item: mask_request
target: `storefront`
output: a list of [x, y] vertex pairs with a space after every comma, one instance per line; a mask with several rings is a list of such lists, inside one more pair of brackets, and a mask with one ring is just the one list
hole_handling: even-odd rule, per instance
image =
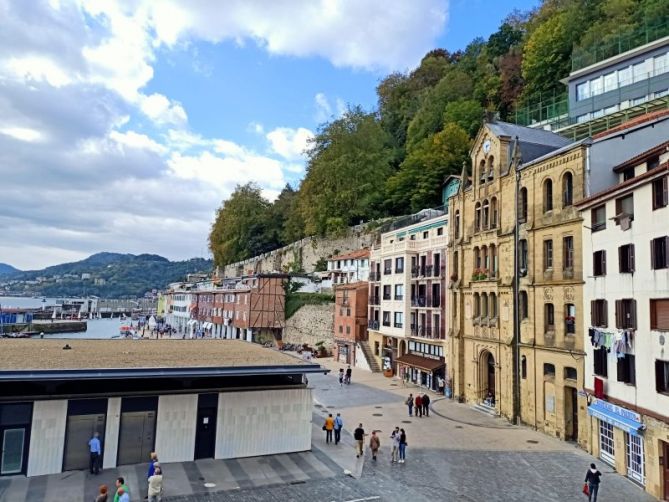
[[337, 341], [337, 361], [343, 364], [354, 364], [354, 350], [353, 346], [343, 342]]
[[411, 353], [401, 356], [397, 359], [399, 376], [407, 382], [435, 391], [439, 391], [439, 383], [443, 381], [445, 370], [445, 363], [442, 359], [425, 357]]
[[[645, 427], [641, 420], [641, 416], [637, 413], [602, 400], [598, 399], [588, 406], [588, 414], [598, 420], [597, 428], [599, 452], [599, 457], [605, 462], [615, 468], [618, 472], [625, 473], [628, 477], [641, 485], [645, 485], [645, 461], [643, 432]], [[624, 445], [625, 452], [616, 452], [616, 445]]]

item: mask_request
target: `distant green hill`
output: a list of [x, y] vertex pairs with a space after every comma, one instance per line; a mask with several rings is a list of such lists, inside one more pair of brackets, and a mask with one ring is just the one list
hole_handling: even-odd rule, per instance
[[[51, 266], [41, 270], [15, 271], [3, 276], [5, 280], [9, 278], [21, 282], [11, 286], [9, 293], [24, 294], [28, 293], [46, 296], [78, 296], [93, 295], [107, 298], [138, 297], [153, 289], [164, 289], [169, 283], [183, 280], [188, 273], [209, 273], [212, 269], [213, 265], [211, 260], [200, 258], [173, 262], [159, 255], [145, 254], [136, 255], [103, 252], [95, 254], [81, 261]], [[42, 282], [38, 284], [27, 284], [26, 281], [36, 281], [39, 277]]]

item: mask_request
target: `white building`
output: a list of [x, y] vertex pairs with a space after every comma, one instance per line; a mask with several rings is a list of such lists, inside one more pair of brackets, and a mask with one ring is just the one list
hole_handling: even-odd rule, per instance
[[643, 486], [651, 494], [662, 499], [669, 498], [669, 339], [669, 207], [668, 202], [669, 140], [613, 168], [618, 178], [617, 184], [586, 199], [579, 204], [583, 220], [584, 307], [591, 315], [585, 317], [586, 349], [585, 370], [589, 407], [593, 454]]
[[348, 284], [363, 281], [367, 281], [369, 277], [369, 259], [370, 253], [368, 249], [361, 249], [349, 253], [338, 255], [328, 259], [327, 270], [333, 288], [338, 284]]
[[178, 287], [169, 292], [170, 299], [168, 311], [166, 315], [166, 323], [177, 330], [178, 334], [187, 334], [191, 332], [191, 327], [193, 323], [192, 314], [192, 310], [193, 296], [188, 289]]

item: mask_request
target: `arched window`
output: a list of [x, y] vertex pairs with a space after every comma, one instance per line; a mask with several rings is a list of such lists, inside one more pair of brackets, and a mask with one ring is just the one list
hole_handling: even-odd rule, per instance
[[479, 164], [479, 170], [478, 174], [479, 180], [480, 183], [484, 183], [486, 178], [486, 169], [485, 160], [481, 160]]
[[498, 259], [496, 251], [496, 246], [493, 244], [491, 244], [488, 251], [490, 264], [490, 277], [497, 277], [498, 265]]
[[565, 313], [564, 311], [565, 319], [565, 335], [576, 335], [576, 308], [574, 304], [565, 304]]
[[573, 205], [573, 177], [571, 172], [566, 172], [563, 177], [562, 187], [562, 191], [563, 207], [567, 207]]
[[521, 358], [521, 378], [526, 380], [527, 376], [527, 361], [526, 356], [523, 355]]
[[527, 221], [528, 211], [528, 195], [527, 188], [523, 187], [520, 190], [520, 194], [518, 204], [518, 220], [521, 224]]
[[555, 377], [555, 368], [554, 364], [548, 363], [544, 363], [543, 368], [543, 372], [544, 376], [551, 377]]
[[498, 313], [497, 298], [495, 293], [491, 293], [488, 300], [489, 316], [491, 318], [496, 318], [498, 315]]
[[489, 274], [490, 266], [489, 257], [487, 248], [488, 247], [484, 246], [481, 249], [482, 265], [481, 265]]
[[544, 306], [544, 315], [545, 331], [546, 333], [555, 331], [555, 320], [554, 305], [551, 303], [545, 303]]
[[480, 307], [481, 309], [480, 301], [480, 297], [478, 293], [474, 293], [473, 297], [474, 307], [474, 317], [476, 318], [480, 317]]
[[460, 235], [460, 212], [458, 209], [456, 212], [455, 210], [454, 221], [454, 237], [456, 240], [459, 239]]
[[482, 293], [481, 296], [481, 317], [488, 317], [488, 298], [486, 293]]
[[564, 378], [567, 379], [573, 380], [577, 380], [577, 372], [576, 368], [570, 367], [565, 367], [564, 370]]
[[498, 216], [497, 200], [494, 196], [491, 200], [490, 207], [490, 228], [497, 228]]
[[480, 251], [478, 247], [474, 247], [473, 249], [474, 261], [474, 269], [478, 269], [481, 268], [481, 258]]
[[489, 226], [489, 212], [490, 214], [489, 207], [489, 202], [490, 201], [486, 200], [483, 202], [482, 209], [482, 229], [487, 230]]
[[520, 310], [520, 318], [523, 319], [527, 319], [529, 310], [528, 303], [528, 296], [526, 291], [521, 291], [519, 296]]
[[543, 194], [544, 199], [543, 204], [544, 212], [552, 211], [553, 207], [553, 188], [552, 181], [549, 177], [544, 183]]
[[475, 206], [475, 231], [480, 231], [481, 227], [481, 206], [480, 202], [477, 202]]
[[487, 163], [487, 171], [488, 179], [494, 179], [494, 156], [490, 155], [488, 158]]

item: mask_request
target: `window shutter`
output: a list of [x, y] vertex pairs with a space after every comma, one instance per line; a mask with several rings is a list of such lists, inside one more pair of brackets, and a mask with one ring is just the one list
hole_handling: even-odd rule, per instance
[[605, 250], [601, 252], [602, 260], [601, 258], [602, 268], [603, 275], [606, 275], [606, 252]]
[[650, 251], [651, 261], [651, 269], [656, 269], [655, 254], [655, 240], [651, 239], [650, 243], [651, 253]]
[[629, 245], [628, 262], [628, 268], [630, 272], [634, 272], [635, 268], [634, 248], [634, 244]]
[[618, 359], [617, 362], [617, 381], [620, 382], [624, 382], [625, 380], [625, 359]]
[[618, 247], [619, 268], [619, 272], [623, 272], [623, 254], [622, 247]]
[[630, 327], [634, 329], [638, 328], [637, 327], [636, 316], [637, 307], [636, 309], [637, 302], [633, 298], [630, 302], [630, 309], [631, 307], [630, 316]]
[[622, 309], [622, 301], [620, 300], [616, 300], [615, 303], [615, 318], [616, 328], [622, 328], [623, 325], [622, 320], [623, 316]]
[[602, 327], [608, 327], [608, 302], [607, 300], [603, 300], [603, 312]]
[[666, 390], [663, 388], [664, 384], [664, 365], [663, 361], [657, 360], [655, 362], [655, 368], [656, 390], [658, 392], [663, 392]]
[[669, 176], [665, 176], [662, 181], [663, 187], [663, 202], [664, 206], [668, 205], [669, 203]]
[[590, 305], [591, 303], [591, 326], [597, 326], [596, 319], [596, 302], [595, 300], [591, 300]]
[[629, 355], [629, 353], [626, 357], [628, 361], [628, 365], [629, 377], [628, 383], [633, 384], [631, 385], [636, 385], [635, 376], [635, 356], [633, 355]]
[[601, 348], [600, 350], [601, 364], [601, 370], [602, 368], [601, 375], [604, 377], [608, 377], [608, 366], [607, 355], [607, 351], [605, 348]]
[[664, 239], [664, 249], [665, 267], [669, 269], [669, 236], [665, 236]]

